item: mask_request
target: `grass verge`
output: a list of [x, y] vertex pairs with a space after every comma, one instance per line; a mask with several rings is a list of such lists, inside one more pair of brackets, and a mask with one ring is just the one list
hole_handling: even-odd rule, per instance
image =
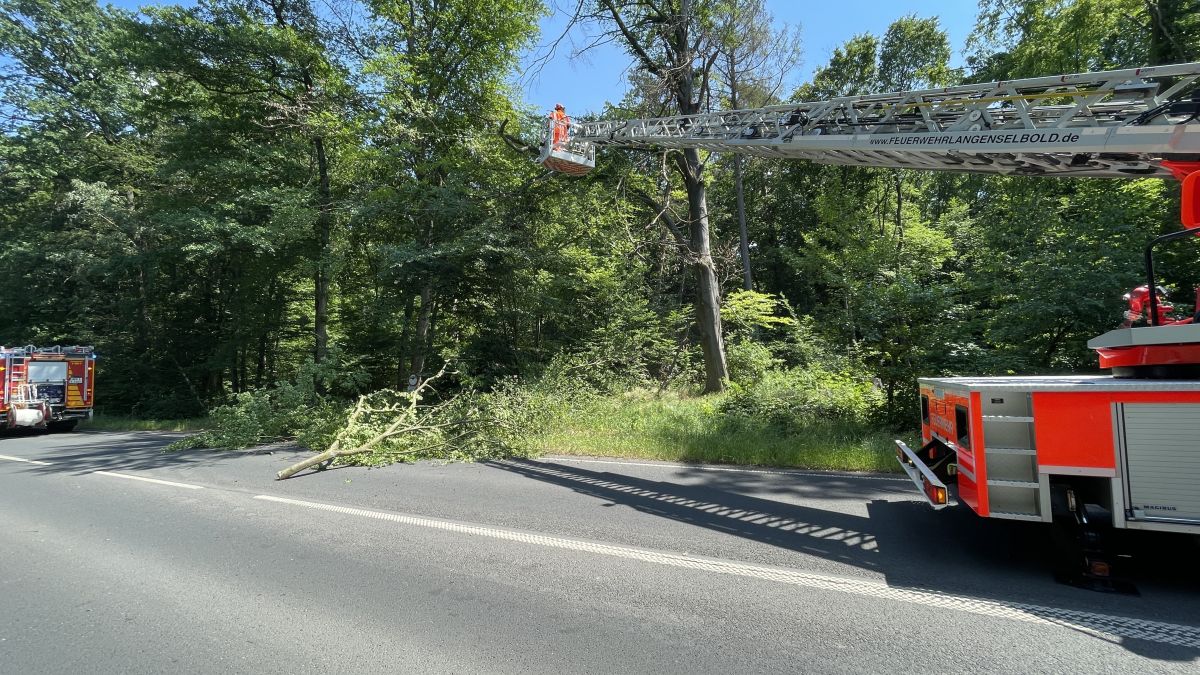
[[207, 428], [209, 422], [208, 418], [194, 418], [174, 420], [142, 419], [123, 416], [96, 414], [91, 420], [84, 420], [80, 425], [79, 429], [106, 431], [153, 431], [186, 432], [199, 431]]
[[696, 462], [791, 467], [824, 470], [898, 472], [894, 456], [893, 432], [832, 421], [813, 423], [802, 428], [785, 431], [762, 422], [723, 415], [718, 408], [721, 397], [692, 398], [669, 394], [658, 395], [642, 392], [619, 397], [600, 399], [589, 403], [559, 423], [545, 435], [539, 444], [541, 450], [548, 453], [648, 459], [678, 462]]

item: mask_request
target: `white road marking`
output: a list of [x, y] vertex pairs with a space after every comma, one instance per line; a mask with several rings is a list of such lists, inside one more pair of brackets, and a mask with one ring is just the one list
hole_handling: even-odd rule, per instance
[[4, 455], [0, 455], [0, 460], [12, 461], [44, 466], [52, 465], [53, 463], [41, 461], [22, 458]]
[[194, 485], [151, 478], [121, 473], [105, 471], [95, 471], [91, 474], [123, 478], [140, 481], [195, 490], [204, 489], [203, 486]]
[[1054, 607], [976, 598], [920, 589], [894, 588], [877, 581], [821, 575], [786, 568], [765, 566], [588, 541], [425, 517], [347, 507], [266, 495], [256, 495], [254, 499], [386, 521], [406, 525], [641, 561], [656, 564], [765, 580], [803, 587], [840, 592], [1041, 625], [1061, 626], [1105, 638], [1123, 638], [1138, 639], [1200, 649], [1200, 626], [1177, 624]]
[[750, 469], [727, 467], [721, 467], [699, 464], [682, 464], [639, 462], [629, 462], [610, 460], [586, 459], [562, 456], [546, 456], [539, 459], [565, 462], [603, 464], [663, 468], [681, 468], [706, 471], [777, 475], [785, 475], [805, 477], [834, 478], [847, 478], [865, 480], [906, 482], [906, 478], [866, 475], [843, 472], [808, 472], [789, 470]]

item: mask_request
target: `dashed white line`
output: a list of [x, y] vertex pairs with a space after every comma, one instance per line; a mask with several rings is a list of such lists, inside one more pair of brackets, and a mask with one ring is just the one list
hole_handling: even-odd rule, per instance
[[846, 478], [864, 480], [907, 482], [907, 478], [867, 475], [843, 472], [810, 472], [787, 470], [753, 469], [729, 467], [722, 467], [700, 464], [687, 464], [636, 462], [630, 462], [611, 460], [587, 459], [563, 456], [546, 456], [539, 459], [546, 460], [576, 463], [584, 463], [661, 468], [679, 468], [706, 471], [777, 475], [826, 478]]
[[4, 455], [0, 455], [0, 460], [12, 461], [44, 466], [52, 465], [52, 463], [43, 461], [34, 460], [11, 456]]
[[121, 473], [105, 471], [93, 471], [92, 474], [129, 479], [158, 484], [195, 490], [204, 489], [203, 486], [194, 485], [182, 483]]
[[834, 591], [1035, 624], [1060, 626], [1107, 638], [1131, 638], [1200, 649], [1200, 626], [1161, 622], [1054, 607], [976, 598], [921, 589], [893, 588], [882, 582], [814, 574], [793, 569], [757, 565], [594, 542], [425, 517], [347, 507], [266, 495], [256, 495], [254, 499], [457, 533], [642, 561], [655, 564], [753, 578], [816, 589]]

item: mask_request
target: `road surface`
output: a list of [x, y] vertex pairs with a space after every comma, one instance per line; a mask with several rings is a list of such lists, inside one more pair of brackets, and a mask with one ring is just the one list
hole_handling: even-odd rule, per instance
[[276, 483], [273, 473], [303, 456], [296, 450], [238, 453], [160, 451], [172, 436], [155, 433], [76, 433], [0, 437], [0, 673], [641, 672], [1196, 672], [1200, 664], [1200, 545], [1186, 537], [1143, 538], [1134, 572], [1140, 596], [1103, 594], [1055, 584], [1042, 553], [1047, 543], [1036, 525], [981, 520], [956, 508], [932, 513], [905, 482], [891, 477], [738, 470], [577, 458], [335, 469]]

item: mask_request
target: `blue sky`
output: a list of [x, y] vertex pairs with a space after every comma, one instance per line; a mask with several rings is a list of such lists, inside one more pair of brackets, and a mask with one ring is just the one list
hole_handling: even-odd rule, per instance
[[[768, 8], [778, 24], [800, 25], [803, 47], [803, 61], [789, 80], [794, 86], [808, 80], [815, 69], [827, 62], [834, 49], [856, 34], [866, 32], [882, 35], [893, 20], [908, 14], [915, 14], [920, 17], [938, 17], [943, 28], [948, 31], [955, 54], [954, 66], [961, 62], [961, 49], [973, 26], [978, 5], [970, 0], [857, 0], [850, 2], [817, 2], [813, 0], [767, 0]], [[610, 45], [593, 49], [572, 59], [572, 43], [577, 46], [587, 45], [587, 30], [576, 28], [554, 55], [537, 74], [529, 71], [517, 78], [517, 84], [526, 101], [536, 108], [549, 110], [556, 102], [562, 102], [572, 114], [602, 110], [605, 101], [619, 102], [625, 91], [625, 77], [632, 60], [619, 46]], [[548, 43], [561, 34], [566, 21], [565, 12], [574, 8], [575, 0], [546, 0], [560, 9], [542, 22], [542, 44]], [[539, 50], [524, 59], [529, 66]]]
[[[892, 21], [909, 13], [922, 17], [937, 16], [950, 37], [956, 65], [961, 61], [961, 49], [974, 23], [977, 4], [971, 0], [857, 0], [850, 2], [818, 2], [814, 0], [767, 0], [767, 4], [777, 23], [800, 27], [803, 46], [802, 62], [788, 80], [793, 86], [808, 80], [815, 69], [827, 62], [834, 49], [856, 34], [866, 32], [882, 35]], [[576, 6], [576, 0], [545, 0], [555, 11], [541, 22], [541, 46], [524, 55], [522, 72], [514, 76], [514, 84], [527, 103], [538, 109], [548, 110], [557, 102], [562, 102], [572, 114], [602, 110], [605, 101], [620, 101], [625, 91], [625, 79], [631, 60], [618, 45], [608, 45], [595, 48], [573, 57], [574, 48], [588, 43], [587, 27], [576, 27], [536, 73], [535, 60], [546, 56], [545, 46], [562, 34], [568, 12]], [[194, 4], [186, 0], [171, 2], [157, 2], [142, 0], [107, 0], [118, 6], [132, 9], [139, 6], [157, 4]]]

